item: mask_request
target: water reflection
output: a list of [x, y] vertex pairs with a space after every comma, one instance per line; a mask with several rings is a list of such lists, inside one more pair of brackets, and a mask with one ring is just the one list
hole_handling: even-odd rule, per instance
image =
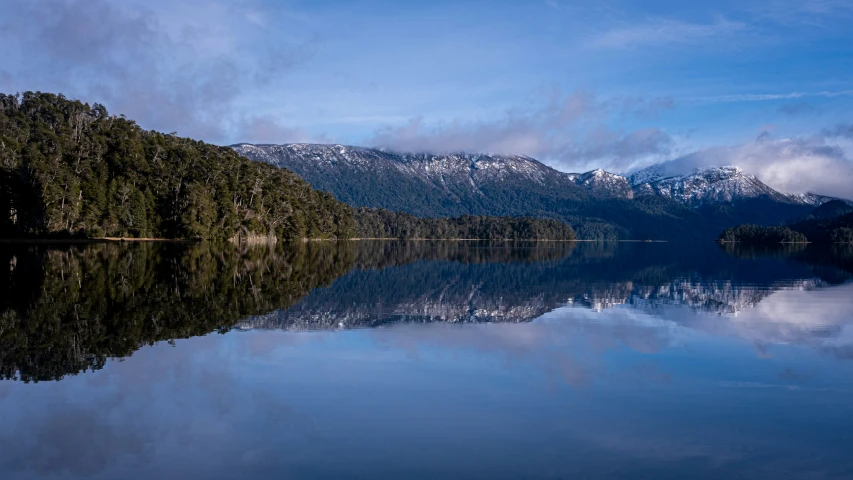
[[5, 378], [62, 382], [0, 382], [0, 476], [4, 479], [84, 478], [424, 478], [850, 478], [853, 422], [853, 355], [853, 288], [850, 249], [733, 250], [712, 245], [606, 244], [353, 243], [312, 243], [245, 249], [227, 245], [108, 245], [4, 248], [0, 324], [0, 363]]
[[[796, 291], [824, 288], [851, 278], [851, 249], [734, 250], [707, 245], [598, 244], [487, 244], [470, 242], [344, 242], [340, 243], [308, 243], [241, 249], [229, 244], [154, 245], [20, 246], [3, 248], [1, 261], [9, 266], [9, 275], [0, 276], [4, 297], [0, 309], [0, 375], [7, 379], [50, 380], [103, 366], [107, 358], [129, 356], [142, 345], [233, 329], [333, 330], [403, 323], [525, 323], [566, 305], [598, 310], [621, 306], [708, 331], [738, 332], [757, 343], [789, 341], [821, 346], [840, 356], [850, 356], [846, 338], [849, 306], [819, 299], [803, 304]], [[683, 308], [733, 318], [717, 321], [683, 313]], [[840, 310], [824, 313], [824, 304]]]

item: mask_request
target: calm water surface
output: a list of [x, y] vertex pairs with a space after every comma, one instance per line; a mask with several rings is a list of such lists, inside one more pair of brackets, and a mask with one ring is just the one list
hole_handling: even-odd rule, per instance
[[840, 247], [784, 250], [724, 249], [712, 244], [506, 244], [364, 242], [360, 243], [283, 245], [248, 249], [209, 245], [3, 246], [0, 250], [0, 292], [0, 479], [305, 478], [422, 479], [717, 478], [853, 478], [853, 250]]

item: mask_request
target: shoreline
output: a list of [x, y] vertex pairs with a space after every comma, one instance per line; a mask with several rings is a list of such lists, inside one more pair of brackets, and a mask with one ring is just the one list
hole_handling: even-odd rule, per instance
[[[809, 244], [814, 243], [810, 241], [802, 242], [761, 242], [739, 241], [727, 241], [717, 240], [714, 242], [721, 244], [737, 244], [760, 245], [779, 245], [802, 244]], [[831, 242], [836, 244], [841, 243], [845, 243], [843, 242]]]
[[[579, 239], [569, 240], [547, 239], [513, 239], [509, 238], [499, 239], [459, 238], [427, 238], [360, 237], [356, 238], [316, 238], [286, 239], [267, 242], [231, 242], [238, 244], [242, 243], [263, 244], [280, 242], [285, 243], [297, 241], [306, 242], [368, 241], [419, 241], [488, 242], [534, 242], [557, 243], [577, 243], [581, 242], [592, 243], [609, 243], [613, 242], [634, 243], [669, 243], [669, 240], [636, 240], [630, 239], [614, 240]], [[139, 238], [115, 237], [99, 237], [97, 238], [38, 238], [0, 239], [0, 244], [86, 244], [109, 243], [199, 243], [209, 241], [202, 239]]]
[[200, 242], [204, 240], [182, 239], [152, 238], [132, 238], [110, 237], [100, 237], [98, 238], [69, 238], [65, 239], [57, 238], [33, 238], [11, 239], [0, 239], [0, 244], [83, 244], [106, 243], [189, 243]]

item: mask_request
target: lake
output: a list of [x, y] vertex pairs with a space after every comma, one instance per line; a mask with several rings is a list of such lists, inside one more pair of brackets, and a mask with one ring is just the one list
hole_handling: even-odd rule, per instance
[[289, 243], [251, 248], [208, 244], [0, 245], [2, 300], [0, 307], [0, 470], [1, 479], [181, 479], [185, 478], [320, 479], [516, 479], [853, 478], [853, 248], [797, 245], [778, 249], [679, 243], [560, 243], [398, 242]]

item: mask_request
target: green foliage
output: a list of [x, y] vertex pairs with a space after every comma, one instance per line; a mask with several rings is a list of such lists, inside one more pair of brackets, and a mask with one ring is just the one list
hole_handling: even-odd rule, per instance
[[473, 239], [496, 240], [575, 240], [575, 234], [571, 227], [565, 223], [555, 220], [524, 217], [502, 217], [464, 216], [448, 218], [420, 218], [410, 214], [379, 209], [361, 208], [355, 212], [361, 238], [436, 239]]
[[818, 243], [848, 243], [852, 241], [849, 235], [850, 230], [853, 229], [853, 213], [847, 213], [834, 218], [817, 218], [796, 223], [789, 227], [804, 234], [812, 241]]
[[292, 172], [242, 158], [231, 149], [143, 129], [124, 117], [110, 116], [101, 104], [92, 106], [57, 95], [28, 92], [18, 96], [0, 94], [0, 237], [78, 236], [194, 238], [223, 239], [241, 235], [264, 235], [282, 238], [336, 238], [353, 236], [356, 231], [350, 208], [324, 193], [316, 191]]
[[719, 240], [725, 242], [775, 243], [784, 242], [803, 242], [807, 238], [810, 242], [819, 244], [836, 243], [853, 243], [853, 208], [843, 201], [833, 200], [815, 208], [810, 214], [802, 217], [797, 221], [784, 227], [758, 227], [751, 225], [745, 225], [727, 230], [720, 234]]
[[801, 233], [793, 230], [787, 227], [773, 227], [750, 225], [743, 225], [727, 229], [720, 234], [718, 241], [723, 242], [737, 242], [759, 244], [788, 243], [803, 243], [808, 242], [807, 237]]

